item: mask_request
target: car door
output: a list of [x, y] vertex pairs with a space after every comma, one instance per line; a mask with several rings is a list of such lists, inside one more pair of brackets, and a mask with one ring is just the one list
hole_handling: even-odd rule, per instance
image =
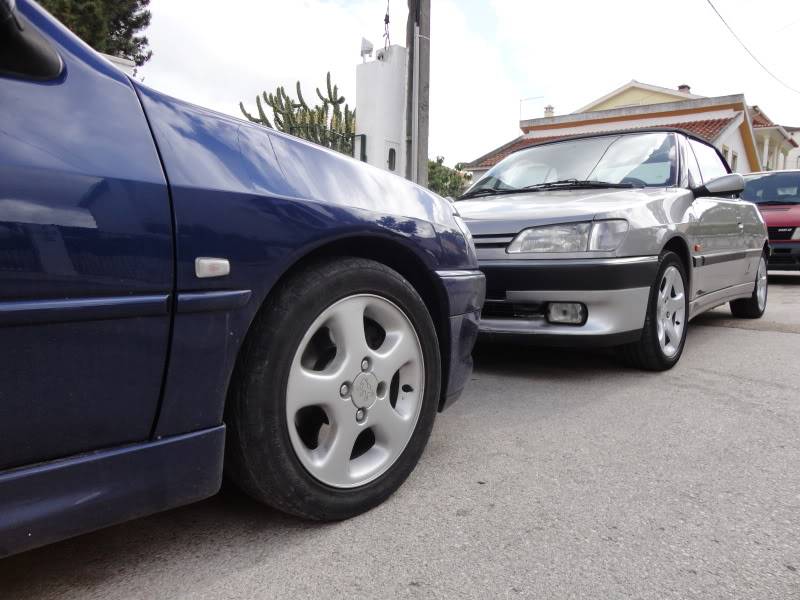
[[[173, 280], [172, 220], [166, 183], [147, 123], [130, 81], [109, 63], [65, 34], [61, 26], [34, 4], [23, 1], [18, 4], [18, 18], [26, 36], [34, 38], [35, 44], [24, 49], [29, 40], [14, 36], [0, 36], [0, 137], [0, 421], [0, 470], [88, 451], [148, 439], [154, 424], [164, 372], [170, 325], [168, 302]], [[25, 50], [36, 58], [13, 62]]]
[[[698, 195], [692, 203], [692, 221], [689, 233], [692, 250], [695, 277], [694, 294], [699, 296], [741, 283], [746, 269], [741, 201], [737, 199]], [[691, 188], [718, 177], [729, 173], [729, 169], [714, 147], [694, 139], [687, 139], [686, 156]]]

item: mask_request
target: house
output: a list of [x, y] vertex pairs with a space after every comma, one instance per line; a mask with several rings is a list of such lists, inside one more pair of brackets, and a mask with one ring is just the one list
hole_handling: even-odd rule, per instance
[[790, 151], [787, 156], [785, 169], [800, 169], [800, 127], [793, 127], [785, 126], [785, 130], [788, 132], [792, 139], [797, 145], [797, 146]]
[[714, 144], [726, 158], [734, 171], [746, 173], [766, 169], [783, 168], [790, 152], [800, 143], [792, 138], [788, 130], [775, 124], [757, 106], [749, 107], [743, 94], [709, 97], [692, 94], [689, 85], [682, 85], [675, 89], [659, 87], [633, 80], [571, 114], [556, 116], [552, 106], [546, 106], [544, 118], [520, 120], [521, 136], [463, 166], [476, 181], [490, 168], [514, 151], [541, 143], [588, 133], [628, 131], [652, 127], [673, 127], [682, 129], [701, 137]]

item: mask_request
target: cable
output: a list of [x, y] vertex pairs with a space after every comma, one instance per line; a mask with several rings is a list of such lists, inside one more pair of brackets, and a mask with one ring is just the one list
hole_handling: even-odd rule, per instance
[[800, 90], [794, 88], [786, 83], [769, 70], [749, 49], [729, 25], [714, 5], [712, 0], [706, 0], [711, 7], [729, 31], [744, 49], [763, 70], [779, 83], [788, 89], [795, 93], [800, 94]]

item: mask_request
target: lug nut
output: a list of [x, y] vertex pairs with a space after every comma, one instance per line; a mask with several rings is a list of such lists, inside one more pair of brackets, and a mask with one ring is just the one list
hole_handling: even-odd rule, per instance
[[364, 358], [361, 363], [361, 365], [362, 371], [366, 371], [369, 369], [370, 363], [368, 358]]
[[366, 415], [366, 411], [365, 410], [361, 408], [357, 410], [356, 415], [356, 421], [361, 422], [365, 419]]
[[340, 395], [345, 398], [348, 394], [349, 390], [349, 385], [345, 383], [341, 385], [340, 390]]

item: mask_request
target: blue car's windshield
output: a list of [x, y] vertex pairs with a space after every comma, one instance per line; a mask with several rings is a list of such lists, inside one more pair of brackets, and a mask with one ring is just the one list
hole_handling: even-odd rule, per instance
[[783, 172], [755, 175], [746, 177], [746, 184], [740, 198], [759, 204], [800, 204], [800, 171], [795, 172]]
[[592, 182], [620, 185], [630, 184], [630, 187], [665, 186], [675, 185], [677, 169], [675, 140], [672, 132], [615, 135], [579, 139], [534, 147], [514, 153], [503, 160], [485, 174], [465, 195], [470, 196], [482, 190], [515, 190], [547, 185], [555, 182], [581, 184]]

